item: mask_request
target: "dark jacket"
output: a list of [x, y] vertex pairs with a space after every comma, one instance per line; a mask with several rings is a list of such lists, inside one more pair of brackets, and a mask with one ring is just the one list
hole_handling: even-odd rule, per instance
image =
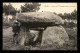
[[20, 32], [20, 26], [18, 26], [18, 23], [15, 23], [13, 24], [17, 24], [17, 26], [13, 26], [12, 29], [14, 30], [11, 30], [15, 33]]

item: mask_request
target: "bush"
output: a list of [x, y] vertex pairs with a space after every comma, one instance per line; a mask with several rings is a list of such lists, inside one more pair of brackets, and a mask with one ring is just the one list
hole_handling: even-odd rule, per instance
[[9, 23], [3, 23], [3, 26], [9, 26]]
[[3, 27], [4, 29], [10, 27], [10, 24], [8, 23], [3, 23]]
[[63, 27], [70, 28], [76, 27], [78, 25], [72, 22], [64, 22]]

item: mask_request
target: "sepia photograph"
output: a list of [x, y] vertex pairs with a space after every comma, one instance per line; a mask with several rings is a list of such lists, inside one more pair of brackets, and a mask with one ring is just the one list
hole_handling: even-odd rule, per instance
[[77, 2], [50, 2], [52, 3], [48, 2], [3, 2], [3, 11], [2, 16], [3, 14], [2, 18], [3, 22], [3, 33], [2, 37], [3, 43], [3, 50], [27, 50], [25, 51], [32, 50], [53, 50], [51, 51], [58, 50], [77, 50]]

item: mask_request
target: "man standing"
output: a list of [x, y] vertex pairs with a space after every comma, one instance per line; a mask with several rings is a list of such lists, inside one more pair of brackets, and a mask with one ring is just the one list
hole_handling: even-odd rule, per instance
[[14, 24], [12, 28], [14, 30], [12, 30], [14, 34], [13, 35], [13, 43], [18, 44], [18, 37], [20, 34], [20, 27], [18, 21], [14, 22]]

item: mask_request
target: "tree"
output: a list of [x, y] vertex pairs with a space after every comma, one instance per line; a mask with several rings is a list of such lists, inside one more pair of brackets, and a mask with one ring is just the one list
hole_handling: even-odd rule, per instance
[[62, 18], [64, 19], [63, 15], [62, 14], [62, 13], [57, 14]]
[[57, 13], [55, 12], [52, 13], [57, 15]]
[[4, 4], [3, 7], [3, 13], [5, 13], [7, 15], [15, 15], [17, 11], [16, 10], [9, 2], [9, 5]]
[[71, 19], [71, 14], [69, 13], [67, 13], [67, 19]]
[[72, 19], [77, 19], [77, 10], [74, 10], [71, 14]]
[[21, 11], [24, 12], [35, 12], [39, 10], [40, 8], [38, 7], [42, 4], [36, 3], [27, 3], [23, 6], [21, 6]]
[[5, 3], [3, 6], [3, 13], [8, 14], [9, 10], [8, 11], [8, 7]]
[[77, 19], [77, 10], [72, 11], [74, 12], [68, 13], [64, 13], [64, 15], [62, 15], [62, 13], [57, 14], [64, 19]]

